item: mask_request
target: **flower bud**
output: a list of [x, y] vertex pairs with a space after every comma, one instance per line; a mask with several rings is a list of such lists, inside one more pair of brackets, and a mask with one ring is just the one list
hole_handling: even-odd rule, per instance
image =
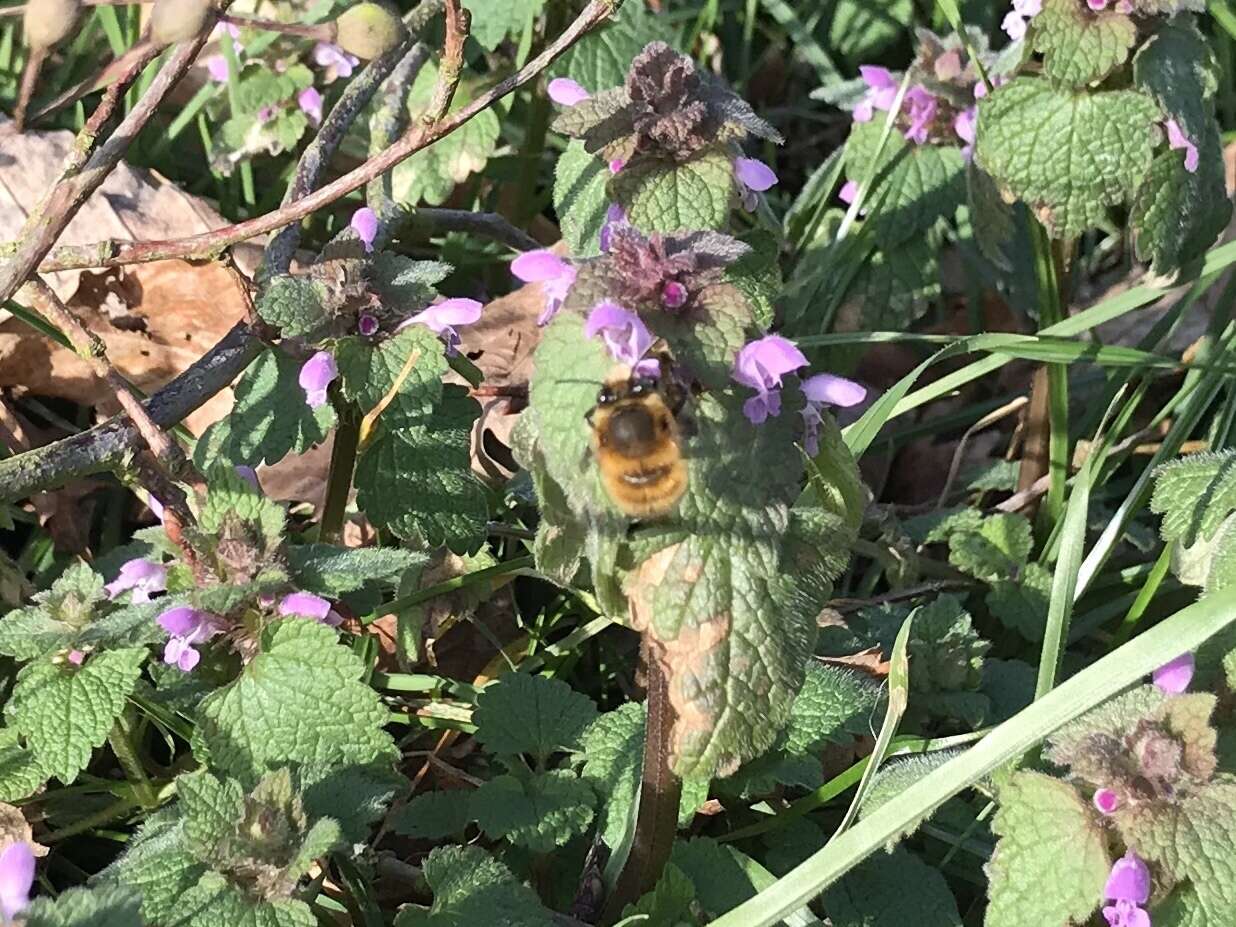
[[26, 42], [32, 51], [46, 51], [68, 37], [74, 30], [81, 8], [80, 0], [28, 0], [24, 15], [24, 30]]
[[386, 7], [374, 2], [361, 2], [352, 6], [339, 16], [335, 23], [336, 30], [335, 43], [346, 52], [366, 60], [380, 57], [397, 47], [406, 35], [406, 28], [400, 18]]
[[207, 26], [211, 17], [212, 7], [210, 0], [156, 0], [150, 18], [150, 35], [153, 43], [160, 47], [196, 38]]

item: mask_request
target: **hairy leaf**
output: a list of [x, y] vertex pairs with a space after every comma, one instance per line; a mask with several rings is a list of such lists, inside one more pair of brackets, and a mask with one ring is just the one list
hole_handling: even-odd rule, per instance
[[577, 750], [582, 733], [597, 716], [596, 704], [560, 680], [520, 673], [509, 673], [483, 691], [478, 698], [473, 717], [478, 739], [488, 750], [496, 754], [531, 754], [541, 766], [552, 753]]
[[681, 164], [645, 157], [634, 161], [609, 180], [608, 191], [611, 197], [624, 208], [629, 222], [643, 232], [672, 232], [721, 228], [726, 221], [735, 195], [735, 182], [729, 155], [724, 151], [708, 150]]
[[904, 849], [898, 848], [890, 854], [877, 853], [849, 872], [825, 893], [821, 901], [833, 927], [897, 927], [909, 923], [926, 927], [961, 927], [962, 921], [949, 886], [941, 873]]
[[600, 253], [599, 239], [609, 205], [607, 186], [610, 173], [603, 159], [586, 151], [582, 140], [573, 139], [556, 162], [553, 192], [553, 201], [563, 238], [571, 255], [577, 258], [589, 257]]
[[591, 787], [569, 770], [560, 769], [538, 774], [522, 780], [506, 773], [485, 783], [473, 795], [470, 804], [471, 810], [481, 828], [492, 838], [505, 838], [536, 853], [547, 853], [585, 831], [593, 816], [596, 796]]
[[1041, 12], [1034, 18], [1032, 27], [1035, 50], [1044, 54], [1043, 71], [1049, 79], [1068, 86], [1081, 86], [1099, 82], [1126, 61], [1136, 41], [1138, 30], [1130, 17], [1114, 9], [1094, 11], [1073, 0], [1044, 0]]
[[140, 896], [129, 886], [109, 886], [95, 889], [71, 888], [54, 898], [37, 898], [22, 914], [21, 923], [27, 927], [131, 927], [140, 923]]
[[377, 581], [394, 582], [406, 570], [427, 564], [429, 558], [423, 553], [397, 548], [345, 548], [324, 544], [306, 544], [288, 549], [288, 559], [294, 581], [300, 589], [328, 596], [335, 596], [360, 589], [366, 582]]
[[311, 335], [325, 326], [330, 319], [325, 307], [327, 294], [321, 283], [307, 278], [288, 275], [280, 275], [267, 280], [256, 300], [256, 308], [263, 321], [279, 330], [284, 337], [299, 337]]
[[407, 907], [395, 920], [396, 927], [471, 927], [482, 924], [498, 927], [543, 927], [551, 921], [551, 915], [540, 903], [535, 893], [520, 881], [504, 866], [477, 847], [442, 846], [433, 850], [423, 864], [424, 877], [434, 892], [433, 906], [428, 912]]

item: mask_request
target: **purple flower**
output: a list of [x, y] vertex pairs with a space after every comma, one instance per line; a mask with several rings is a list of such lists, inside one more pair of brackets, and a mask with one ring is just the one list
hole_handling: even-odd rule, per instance
[[278, 613], [283, 616], [291, 616], [308, 618], [333, 627], [337, 626], [343, 621], [342, 616], [333, 610], [329, 601], [316, 595], [304, 592], [298, 592], [287, 595], [278, 605]]
[[1188, 139], [1175, 119], [1170, 119], [1165, 122], [1165, 126], [1169, 147], [1174, 150], [1185, 150], [1184, 165], [1187, 172], [1194, 173], [1198, 170], [1199, 163], [1199, 153], [1195, 144]]
[[5, 924], [12, 922], [15, 917], [29, 905], [35, 870], [35, 858], [29, 843], [22, 841], [8, 844], [0, 854], [0, 914]]
[[1121, 806], [1121, 800], [1119, 795], [1111, 789], [1101, 788], [1094, 793], [1093, 799], [1093, 803], [1096, 809], [1103, 815], [1108, 816], [1114, 813]]
[[738, 185], [743, 207], [748, 211], [754, 211], [757, 205], [755, 193], [766, 191], [778, 182], [776, 175], [770, 167], [760, 160], [740, 157], [734, 161], [734, 172]]
[[226, 57], [220, 53], [206, 57], [203, 62], [212, 81], [219, 83], [227, 83], [230, 74], [229, 65]]
[[928, 135], [938, 109], [938, 99], [921, 85], [915, 85], [907, 91], [904, 100], [910, 119], [910, 126], [902, 132], [906, 139], [917, 144], [926, 144]]
[[355, 231], [366, 253], [372, 253], [373, 247], [378, 231], [378, 219], [374, 210], [368, 207], [363, 207], [356, 210], [353, 214], [350, 221], [350, 228]]
[[[1111, 2], [1111, 0], [1087, 0], [1087, 4], [1092, 11], [1098, 12], [1104, 10]], [[1117, 12], [1124, 13], [1131, 13], [1133, 9], [1132, 3], [1128, 0], [1117, 0], [1114, 7]]]
[[298, 105], [314, 126], [320, 125], [323, 117], [323, 98], [320, 92], [314, 87], [308, 87], [301, 91], [297, 98]]
[[163, 654], [164, 663], [177, 666], [184, 672], [190, 672], [200, 661], [200, 653], [194, 648], [223, 632], [223, 628], [217, 616], [186, 606], [180, 606], [163, 612], [156, 621], [170, 636]]
[[758, 394], [744, 402], [743, 411], [750, 422], [757, 425], [761, 424], [770, 416], [774, 417], [780, 414], [780, 388], [783, 376], [805, 366], [808, 362], [805, 356], [790, 340], [778, 335], [770, 335], [746, 344], [737, 355], [732, 378], [742, 385], [755, 389]]
[[608, 164], [608, 168], [613, 175], [621, 171], [625, 165], [625, 160], [616, 158], [609, 161]]
[[1104, 889], [1104, 898], [1116, 903], [1103, 908], [1102, 913], [1110, 927], [1151, 927], [1151, 921], [1148, 913], [1140, 907], [1146, 903], [1150, 895], [1150, 872], [1145, 863], [1131, 849], [1113, 865]]
[[678, 281], [670, 280], [663, 285], [661, 292], [661, 302], [664, 307], [671, 310], [676, 310], [682, 307], [687, 302], [689, 294], [685, 285]]
[[1180, 694], [1187, 690], [1194, 674], [1195, 666], [1195, 659], [1192, 653], [1187, 652], [1155, 670], [1152, 676], [1154, 685], [1163, 692], [1169, 694]]
[[604, 300], [593, 307], [586, 320], [584, 330], [585, 337], [593, 338], [600, 334], [614, 359], [632, 368], [636, 367], [655, 339], [638, 315], [609, 300]]
[[162, 564], [143, 559], [131, 559], [123, 564], [116, 579], [104, 587], [110, 599], [116, 599], [125, 591], [132, 590], [131, 602], [135, 604], [150, 602], [152, 593], [166, 591], [167, 568]]
[[361, 313], [358, 318], [357, 323], [357, 330], [360, 335], [367, 337], [371, 337], [379, 331], [380, 323], [376, 316], [369, 313]]
[[152, 494], [148, 496], [147, 505], [152, 514], [160, 521], [163, 519], [165, 508], [158, 498]]
[[339, 373], [334, 356], [329, 351], [317, 351], [301, 368], [298, 379], [299, 384], [306, 394], [306, 401], [310, 408], [319, 408], [327, 402], [327, 390]]
[[868, 86], [868, 90], [853, 112], [853, 119], [858, 122], [868, 122], [873, 119], [875, 110], [889, 111], [897, 97], [898, 83], [887, 68], [873, 66], [861, 66], [859, 69], [861, 77]]
[[600, 230], [599, 237], [599, 247], [601, 251], [607, 253], [610, 249], [613, 234], [615, 229], [627, 224], [626, 213], [620, 204], [611, 203], [607, 209], [605, 221]]
[[590, 94], [577, 82], [568, 78], [555, 78], [549, 82], [547, 89], [550, 99], [557, 104], [570, 107], [590, 98]]
[[359, 63], [359, 59], [345, 52], [338, 46], [328, 43], [318, 42], [313, 49], [313, 59], [318, 66], [333, 69], [335, 75], [340, 78], [346, 78], [351, 76], [355, 67]]
[[515, 277], [526, 283], [541, 283], [546, 305], [537, 320], [538, 325], [546, 325], [556, 315], [576, 277], [576, 271], [573, 266], [548, 249], [538, 249], [520, 255], [511, 262], [511, 271]]
[[277, 109], [274, 105], [267, 105], [259, 109], [256, 115], [258, 122], [263, 123], [269, 122], [275, 116]]
[[1042, 8], [1042, 0], [1013, 0], [1013, 9], [1007, 14], [1002, 23], [1001, 27], [1014, 42], [1024, 38], [1029, 21], [1040, 13]]
[[812, 458], [819, 453], [819, 428], [822, 423], [821, 409], [825, 405], [848, 407], [861, 403], [866, 397], [866, 388], [856, 382], [830, 374], [822, 373], [803, 380], [802, 389], [807, 402], [802, 411], [804, 422], [804, 449]]
[[840, 200], [848, 205], [852, 204], [857, 197], [859, 186], [856, 181], [850, 180], [843, 184], [838, 192], [838, 196]]
[[77, 649], [70, 649], [64, 658], [72, 665], [80, 667], [84, 662], [86, 657], [86, 653]]
[[977, 108], [971, 107], [960, 112], [955, 116], [953, 126], [955, 134], [965, 143], [961, 150], [964, 158], [969, 161], [971, 157], [976, 134]]
[[414, 324], [422, 324], [441, 336], [446, 346], [446, 355], [451, 356], [457, 353], [460, 338], [454, 326], [472, 324], [480, 319], [484, 306], [477, 300], [466, 298], [451, 298], [432, 305], [401, 323], [398, 329]]

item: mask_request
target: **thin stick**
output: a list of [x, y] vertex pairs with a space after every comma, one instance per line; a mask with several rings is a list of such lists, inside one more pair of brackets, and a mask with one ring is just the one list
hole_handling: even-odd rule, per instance
[[325, 42], [333, 42], [336, 30], [333, 23], [307, 24], [285, 23], [267, 19], [246, 17], [229, 14], [220, 14], [217, 18], [221, 22], [262, 31], [266, 31], [307, 38]]
[[27, 110], [38, 82], [39, 75], [46, 57], [46, 49], [41, 49], [32, 50], [25, 67], [23, 73], [17, 101], [13, 114], [13, 131], [19, 134], [24, 131]]
[[[190, 237], [160, 241], [119, 243], [104, 259], [87, 264], [62, 264], [55, 269], [68, 269], [86, 266], [109, 267], [168, 259], [209, 259], [232, 245], [276, 230], [301, 219], [360, 188], [414, 154], [453, 132], [497, 101], [536, 77], [581, 37], [609, 16], [614, 6], [614, 0], [592, 0], [562, 35], [523, 68], [455, 112], [430, 125], [422, 123], [412, 127], [397, 143], [353, 170], [311, 194], [271, 212], [240, 223]], [[101, 258], [106, 242], [87, 247]]]

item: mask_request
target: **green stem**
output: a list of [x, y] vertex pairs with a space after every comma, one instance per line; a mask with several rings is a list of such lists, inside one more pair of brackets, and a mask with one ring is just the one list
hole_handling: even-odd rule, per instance
[[675, 838], [682, 791], [682, 781], [673, 772], [670, 765], [672, 731], [675, 715], [669, 700], [667, 677], [645, 641], [644, 653], [648, 677], [647, 707], [642, 778], [634, 833], [629, 854], [606, 905], [601, 920], [603, 924], [614, 924], [626, 906], [654, 888], [671, 854]]
[[483, 569], [460, 575], [381, 605], [366, 622], [373, 620], [379, 615], [393, 613], [475, 584], [480, 581], [491, 577], [515, 573], [532, 569], [536, 560], [531, 556], [525, 556], [506, 561]]
[[333, 445], [320, 525], [319, 539], [322, 543], [337, 544], [341, 538], [359, 443], [360, 420], [350, 407], [341, 411]]
[[[1050, 482], [1046, 502], [1046, 513], [1049, 531], [1058, 523], [1063, 513], [1069, 460], [1067, 365], [1049, 363], [1046, 367], [1047, 377], [1049, 431], [1048, 470]], [[1062, 322], [1066, 315], [1067, 263], [1071, 244], [1050, 239], [1045, 228], [1036, 221], [1034, 227], [1035, 268], [1040, 300], [1040, 328], [1044, 329]]]
[[1127, 642], [1151, 602], [1155, 597], [1170, 567], [1173, 548], [1173, 544], [1166, 544], [1134, 601], [1124, 617], [1113, 638], [1110, 649], [1115, 649]]
[[50, 845], [76, 835], [83, 833], [101, 825], [124, 817], [131, 811], [138, 809], [141, 805], [137, 800], [125, 798], [117, 801], [98, 811], [86, 816], [71, 824], [50, 833], [39, 839], [43, 844]]
[[158, 806], [159, 802], [149, 778], [141, 761], [136, 742], [136, 729], [134, 713], [130, 706], [126, 706], [116, 720], [112, 730], [108, 736], [109, 744], [132, 786], [137, 801], [143, 809], [149, 810]]

